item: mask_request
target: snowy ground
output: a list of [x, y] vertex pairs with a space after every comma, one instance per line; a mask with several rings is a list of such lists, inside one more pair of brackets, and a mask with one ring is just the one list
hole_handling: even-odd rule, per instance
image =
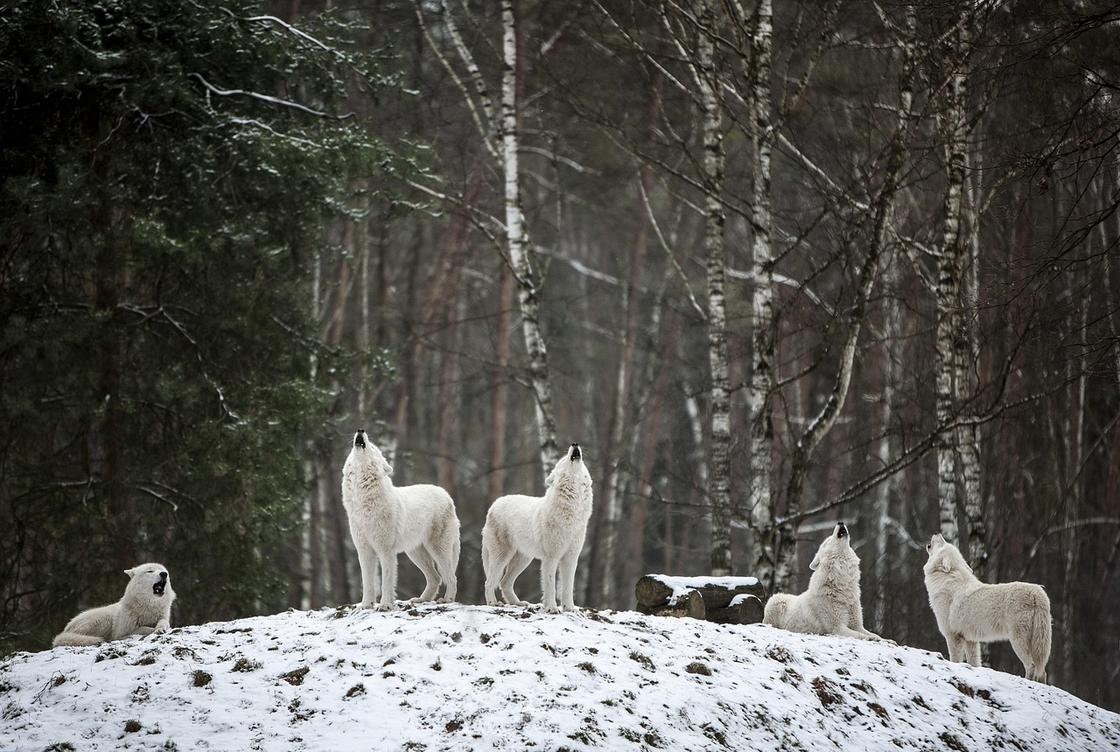
[[844, 639], [794, 635], [760, 625], [745, 627], [616, 612], [546, 615], [521, 609], [428, 605], [387, 614], [348, 609], [299, 612], [180, 629], [168, 634], [92, 647], [16, 654], [0, 665], [0, 750], [212, 749], [225, 750], [663, 749], [668, 750], [768, 749], [923, 750], [1115, 750], [1120, 748], [1120, 715], [1092, 706], [1061, 690], [1002, 673], [952, 664], [926, 651]]

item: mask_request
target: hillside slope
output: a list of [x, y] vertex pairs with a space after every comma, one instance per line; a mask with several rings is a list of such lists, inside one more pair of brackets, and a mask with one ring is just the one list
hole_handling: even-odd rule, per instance
[[101, 646], [16, 654], [0, 665], [0, 750], [209, 749], [213, 750], [526, 749], [798, 749], [1103, 750], [1120, 748], [1120, 716], [1086, 703], [1061, 690], [1002, 673], [952, 664], [926, 651], [844, 639], [794, 635], [762, 626], [741, 627], [617, 612], [546, 615], [522, 609], [427, 605], [387, 614], [350, 609], [297, 612], [180, 629], [163, 636], [138, 638]]

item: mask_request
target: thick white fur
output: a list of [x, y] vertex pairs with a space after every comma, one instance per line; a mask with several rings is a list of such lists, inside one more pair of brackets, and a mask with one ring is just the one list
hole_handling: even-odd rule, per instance
[[514, 588], [515, 579], [536, 558], [541, 559], [543, 607], [546, 612], [557, 612], [557, 576], [559, 572], [559, 599], [563, 610], [574, 611], [574, 577], [592, 509], [592, 481], [581, 454], [579, 459], [571, 459], [575, 450], [570, 450], [558, 462], [546, 480], [545, 496], [507, 495], [496, 499], [489, 509], [482, 537], [482, 555], [485, 573], [485, 591], [487, 605], [496, 605], [495, 589], [499, 587], [506, 602], [513, 605], [529, 605], [517, 597]]
[[850, 544], [850, 537], [839, 523], [831, 535], [823, 541], [810, 565], [812, 573], [807, 591], [797, 596], [779, 593], [769, 597], [764, 610], [764, 623], [790, 631], [812, 634], [831, 634], [867, 640], [881, 640], [882, 638], [864, 628], [860, 596], [860, 561]]
[[923, 569], [926, 588], [939, 630], [946, 640], [950, 660], [970, 663], [974, 666], [981, 666], [980, 642], [1009, 640], [1016, 654], [1023, 663], [1027, 678], [1045, 683], [1047, 664], [1051, 648], [1051, 627], [1050, 602], [1043, 588], [1034, 583], [1014, 582], [999, 584], [984, 584], [976, 577], [958, 549], [945, 541], [941, 535], [933, 535], [927, 547], [929, 557]]
[[164, 632], [170, 629], [170, 610], [176, 596], [171, 587], [169, 575], [166, 579], [163, 595], [156, 595], [152, 589], [160, 580], [160, 574], [168, 571], [161, 563], [145, 563], [124, 572], [130, 579], [123, 596], [118, 602], [82, 612], [67, 623], [63, 631], [53, 639], [53, 646], [86, 646], [122, 638], [133, 634], [146, 635], [155, 632]]
[[[441, 585], [445, 586], [443, 601], [454, 601], [457, 589], [456, 571], [460, 552], [460, 525], [452, 499], [444, 489], [434, 485], [393, 486], [391, 478], [392, 469], [379, 450], [362, 433], [365, 446], [354, 445], [344, 465], [342, 477], [342, 500], [347, 513], [352, 537], [358, 554], [363, 586], [362, 607], [386, 610], [394, 609], [397, 572], [397, 555], [402, 552], [422, 570], [426, 580], [425, 588], [418, 601], [434, 600]], [[378, 563], [381, 570], [381, 591], [378, 604], [375, 580]]]

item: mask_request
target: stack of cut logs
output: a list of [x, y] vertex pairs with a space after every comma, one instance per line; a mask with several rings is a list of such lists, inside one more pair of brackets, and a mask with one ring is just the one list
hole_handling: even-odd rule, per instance
[[653, 574], [640, 577], [636, 587], [637, 610], [644, 614], [695, 618], [718, 623], [749, 624], [761, 622], [767, 594], [764, 587], [754, 577], [680, 577]]

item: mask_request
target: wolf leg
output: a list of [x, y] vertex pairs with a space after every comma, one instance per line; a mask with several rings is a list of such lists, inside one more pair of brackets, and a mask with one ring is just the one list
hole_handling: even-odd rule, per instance
[[444, 588], [444, 597], [436, 599], [442, 602], [449, 602], [455, 600], [457, 593], [457, 578], [456, 571], [458, 562], [460, 546], [458, 526], [448, 524], [444, 529], [439, 539], [426, 544], [427, 549], [435, 564]]
[[950, 662], [968, 662], [969, 656], [967, 648], [968, 642], [958, 635], [949, 635], [946, 638]]
[[519, 598], [514, 589], [514, 585], [517, 578], [532, 562], [532, 558], [515, 551], [510, 560], [505, 564], [500, 584], [502, 595], [509, 605], [526, 606], [530, 604]]
[[361, 607], [366, 608], [374, 608], [378, 598], [377, 578], [378, 574], [376, 555], [373, 550], [355, 540], [359, 561], [362, 583], [362, 596]]
[[841, 625], [832, 633], [840, 636], [871, 641], [881, 641], [882, 638], [866, 630], [858, 631], [845, 626]]
[[440, 579], [435, 561], [423, 544], [405, 552], [408, 557], [423, 572], [425, 579], [425, 587], [423, 591], [414, 601], [419, 602], [425, 602], [433, 600], [438, 590], [440, 583]]
[[559, 561], [556, 559], [546, 558], [542, 558], [541, 565], [542, 599], [542, 606], [544, 611], [550, 613], [558, 613], [559, 609], [556, 602], [556, 577]]
[[381, 584], [382, 588], [381, 597], [375, 610], [391, 610], [395, 608], [395, 588], [397, 576], [397, 556], [393, 553], [383, 554], [379, 552], [378, 557], [381, 569]]
[[1014, 651], [1024, 666], [1025, 676], [1029, 679], [1042, 683], [1046, 683], [1046, 663], [1049, 655], [1042, 655], [1041, 647], [1042, 639], [1033, 635], [1028, 627], [1024, 626], [1016, 629], [1012, 633], [1010, 641]]
[[87, 646], [96, 645], [106, 641], [99, 636], [89, 635], [72, 632], [62, 632], [53, 639], [52, 646]]
[[577, 611], [574, 601], [574, 579], [581, 546], [577, 546], [567, 552], [561, 560], [559, 567], [559, 595], [562, 609], [566, 611]]

